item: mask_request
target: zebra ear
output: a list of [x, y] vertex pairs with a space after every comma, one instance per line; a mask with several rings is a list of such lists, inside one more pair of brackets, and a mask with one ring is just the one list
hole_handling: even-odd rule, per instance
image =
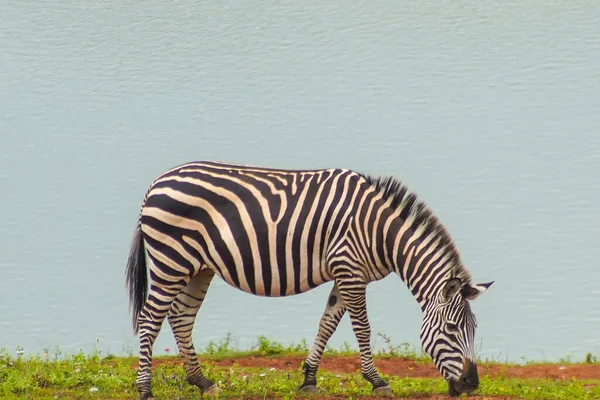
[[467, 285], [463, 288], [461, 292], [463, 296], [466, 300], [473, 300], [480, 296], [484, 292], [495, 282], [493, 281], [487, 283], [483, 283], [472, 285]]
[[460, 290], [461, 286], [461, 280], [458, 278], [450, 278], [446, 283], [443, 289], [442, 290], [442, 295], [444, 300], [448, 300], [451, 298]]

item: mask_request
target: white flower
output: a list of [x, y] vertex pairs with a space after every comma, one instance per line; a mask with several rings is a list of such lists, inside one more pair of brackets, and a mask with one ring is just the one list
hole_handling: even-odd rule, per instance
[[89, 391], [91, 392], [89, 393], [94, 393], [98, 392], [98, 388], [96, 387], [91, 387]]

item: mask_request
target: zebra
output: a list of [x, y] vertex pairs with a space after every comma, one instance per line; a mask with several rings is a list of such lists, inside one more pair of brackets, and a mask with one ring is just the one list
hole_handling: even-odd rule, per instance
[[215, 395], [220, 389], [201, 371], [193, 345], [192, 332], [198, 312], [215, 274], [236, 289], [258, 296], [276, 297], [297, 295], [333, 281], [313, 344], [303, 364], [304, 379], [299, 392], [315, 392], [317, 371], [327, 343], [345, 313], [349, 314], [352, 329], [358, 343], [362, 376], [372, 385], [372, 392], [390, 393], [390, 387], [375, 368], [370, 345], [371, 333], [366, 304], [366, 285], [395, 272], [408, 287], [422, 311], [420, 339], [423, 348], [447, 383], [449, 396], [473, 392], [479, 385], [474, 344], [476, 320], [469, 303], [480, 296], [494, 282], [473, 284], [450, 235], [429, 207], [394, 176], [374, 176], [342, 168], [302, 170], [268, 168], [211, 161], [197, 161], [183, 164], [164, 172], [153, 181], [145, 194], [127, 261], [126, 276], [134, 333], [139, 335], [139, 364], [135, 383], [141, 400], [151, 399], [151, 365], [153, 344], [166, 317], [169, 323], [184, 363], [187, 383], [198, 387], [202, 394]]

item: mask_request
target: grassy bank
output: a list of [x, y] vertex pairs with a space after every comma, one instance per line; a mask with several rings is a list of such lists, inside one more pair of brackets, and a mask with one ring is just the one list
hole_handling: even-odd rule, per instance
[[[29, 357], [10, 354], [5, 350], [0, 352], [0, 399], [138, 399], [134, 385], [137, 358], [105, 356], [98, 352], [91, 354], [64, 355], [57, 351]], [[201, 349], [199, 356], [206, 375], [218, 382], [222, 390], [219, 398], [303, 398], [295, 392], [302, 381], [301, 363], [308, 350], [306, 342], [288, 347], [260, 336], [252, 350], [240, 351], [232, 347], [230, 337]], [[590, 355], [579, 363], [566, 360], [553, 364], [548, 363], [517, 366], [505, 363], [485, 361], [480, 362], [481, 387], [474, 398], [523, 399], [600, 399], [600, 365], [594, 356]], [[406, 345], [395, 346], [384, 337], [385, 346], [376, 353], [376, 365], [390, 384], [394, 397], [403, 398], [443, 398], [448, 389], [428, 358]], [[360, 374], [357, 353], [348, 346], [338, 349], [328, 349], [318, 376], [320, 393], [312, 398], [355, 398], [370, 397], [370, 387]], [[177, 356], [156, 357], [153, 372], [153, 390], [157, 399], [199, 399], [200, 395], [198, 389], [187, 384], [183, 367]]]

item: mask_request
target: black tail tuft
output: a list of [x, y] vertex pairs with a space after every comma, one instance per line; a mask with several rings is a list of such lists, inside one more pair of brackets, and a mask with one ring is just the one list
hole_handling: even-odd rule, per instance
[[130, 308], [132, 312], [134, 334], [137, 334], [139, 329], [138, 317], [143, 307], [147, 297], [148, 289], [147, 268], [141, 226], [138, 224], [134, 234], [126, 269], [126, 279], [128, 288]]

